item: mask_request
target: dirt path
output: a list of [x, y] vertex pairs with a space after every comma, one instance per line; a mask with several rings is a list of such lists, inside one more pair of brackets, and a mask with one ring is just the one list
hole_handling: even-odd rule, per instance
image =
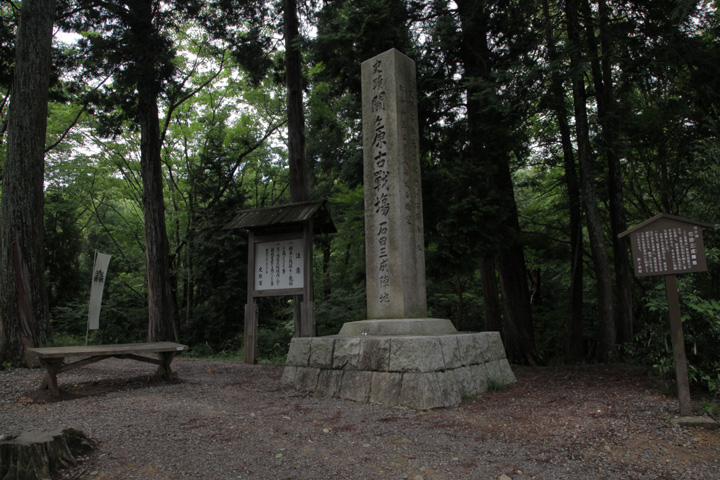
[[47, 402], [47, 397], [34, 392], [43, 373], [39, 370], [0, 371], [0, 434], [39, 428], [74, 427], [99, 442], [99, 448], [77, 468], [64, 473], [63, 478], [102, 479], [449, 479], [713, 479], [720, 478], [720, 434], [717, 430], [683, 429], [669, 424], [678, 409], [676, 400], [661, 395], [646, 371], [620, 366], [515, 368], [518, 383], [501, 392], [489, 393], [455, 408], [423, 412], [336, 400], [316, 399], [281, 385], [282, 367], [256, 366], [180, 358], [173, 364], [180, 381], [160, 382], [149, 377], [153, 367], [135, 362], [110, 360], [60, 375], [60, 386], [66, 393], [61, 401]]

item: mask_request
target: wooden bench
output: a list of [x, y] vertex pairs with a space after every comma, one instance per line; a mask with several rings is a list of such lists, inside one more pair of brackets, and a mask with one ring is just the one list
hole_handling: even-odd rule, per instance
[[[170, 342], [151, 342], [147, 343], [104, 345], [32, 348], [27, 349], [28, 353], [37, 357], [39, 361], [46, 371], [41, 384], [41, 389], [49, 389], [54, 396], [59, 396], [60, 392], [57, 381], [57, 374], [68, 371], [112, 357], [136, 360], [154, 364], [159, 366], [157, 373], [164, 378], [170, 378], [172, 374], [170, 365], [176, 353], [189, 349], [186, 345]], [[71, 357], [88, 357], [81, 360], [66, 364], [65, 359]], [[142, 354], [157, 354], [157, 358], [148, 357]]]

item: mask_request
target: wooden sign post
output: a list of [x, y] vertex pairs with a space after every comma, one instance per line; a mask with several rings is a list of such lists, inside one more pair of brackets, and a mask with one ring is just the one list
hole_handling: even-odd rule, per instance
[[289, 204], [272, 207], [242, 211], [222, 229], [242, 228], [248, 230], [248, 268], [247, 301], [244, 314], [244, 362], [257, 363], [257, 350], [258, 314], [256, 298], [268, 296], [294, 296], [295, 336], [306, 337], [316, 336], [314, 312], [313, 277], [313, 233], [335, 233], [336, 229], [322, 200]]
[[619, 239], [630, 234], [636, 276], [651, 276], [664, 275], [670, 320], [670, 327], [681, 417], [692, 417], [692, 405], [690, 395], [689, 382], [676, 274], [682, 273], [702, 272], [707, 270], [702, 233], [702, 227], [711, 227], [715, 225], [667, 214], [661, 213], [618, 235]]

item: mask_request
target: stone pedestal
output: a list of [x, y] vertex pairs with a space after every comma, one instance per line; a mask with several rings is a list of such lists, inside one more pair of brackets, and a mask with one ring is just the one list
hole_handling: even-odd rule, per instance
[[371, 335], [443, 335], [457, 332], [451, 321], [447, 319], [423, 318], [414, 318], [410, 319], [379, 319], [358, 321], [345, 323], [338, 334], [344, 336]]
[[464, 399], [476, 397], [487, 391], [490, 385], [503, 386], [517, 381], [506, 358], [499, 332], [482, 332], [439, 335], [345, 336], [333, 336], [309, 338], [294, 338], [291, 343], [282, 382], [300, 390], [312, 392], [316, 396], [401, 406], [423, 410], [457, 405]]

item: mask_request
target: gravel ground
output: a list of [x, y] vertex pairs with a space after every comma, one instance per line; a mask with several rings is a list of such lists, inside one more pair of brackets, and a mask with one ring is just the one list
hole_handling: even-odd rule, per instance
[[178, 358], [173, 364], [178, 381], [161, 381], [151, 378], [152, 365], [112, 359], [59, 375], [59, 383], [65, 393], [60, 401], [49, 401], [48, 395], [36, 391], [42, 376], [40, 369], [0, 371], [0, 435], [32, 429], [71, 427], [80, 430], [98, 442], [98, 448], [74, 468], [57, 477], [71, 479], [423, 479], [720, 479], [720, 432], [671, 426], [670, 419], [679, 412], [676, 400], [662, 396], [647, 371], [620, 366], [514, 368], [519, 382], [500, 392], [489, 393], [455, 408], [421, 411], [313, 397], [281, 385], [282, 367]]

